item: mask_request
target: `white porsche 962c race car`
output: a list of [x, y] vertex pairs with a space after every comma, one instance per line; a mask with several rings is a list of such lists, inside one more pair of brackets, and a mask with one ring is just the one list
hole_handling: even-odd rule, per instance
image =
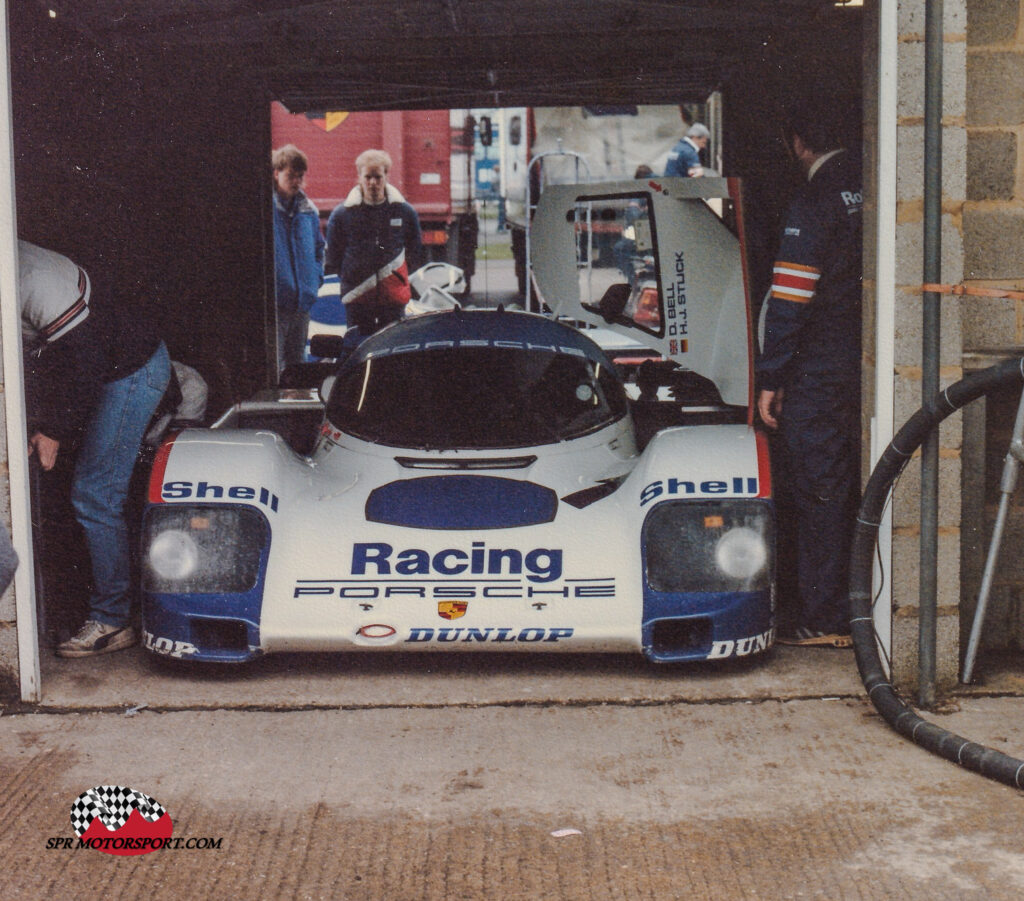
[[[199, 661], [239, 662], [276, 651], [634, 651], [658, 662], [728, 658], [766, 651], [774, 640], [774, 524], [767, 449], [751, 424], [751, 340], [741, 241], [725, 221], [736, 220], [735, 185], [723, 179], [663, 179], [546, 189], [533, 228], [536, 282], [552, 316], [500, 309], [452, 310], [411, 316], [372, 335], [336, 366], [319, 391], [272, 391], [232, 409], [211, 429], [186, 429], [164, 443], [154, 463], [143, 527], [143, 625], [145, 646], [156, 654]], [[643, 259], [643, 277], [629, 259]]]

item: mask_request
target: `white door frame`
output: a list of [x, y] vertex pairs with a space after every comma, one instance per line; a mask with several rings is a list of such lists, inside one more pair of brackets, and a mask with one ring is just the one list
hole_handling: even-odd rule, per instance
[[20, 561], [14, 579], [15, 603], [21, 700], [29, 702], [40, 700], [40, 673], [27, 446], [27, 433], [18, 288], [18, 268], [13, 137], [13, 119], [7, 5], [0, 2], [0, 171], [6, 174], [0, 181], [0, 339], [3, 367], [3, 399], [5, 410], [12, 539]]
[[[875, 242], [876, 269], [874, 273], [876, 313], [875, 332], [874, 407], [871, 418], [870, 464], [874, 467], [894, 435], [895, 323], [896, 266], [898, 35], [898, 0], [879, 0], [878, 27], [876, 158], [878, 162], [874, 233], [867, 238]], [[873, 613], [875, 631], [886, 667], [891, 659], [892, 643], [892, 507], [890, 503], [885, 507], [878, 534], [878, 553], [875, 560], [874, 591], [877, 598]]]

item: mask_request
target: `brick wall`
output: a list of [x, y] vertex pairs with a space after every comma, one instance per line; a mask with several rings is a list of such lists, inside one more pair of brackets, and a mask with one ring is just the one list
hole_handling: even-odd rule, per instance
[[[922, 313], [923, 225], [925, 42], [925, 0], [900, 0], [898, 7], [897, 206], [895, 328], [895, 423], [897, 430], [922, 403]], [[943, 282], [960, 282], [964, 273], [963, 209], [966, 193], [967, 6], [973, 0], [945, 0], [944, 11], [941, 264]], [[910, 463], [894, 489], [892, 556], [890, 577], [893, 594], [893, 678], [900, 685], [910, 690], [917, 682], [920, 551], [920, 456]], [[952, 685], [958, 677], [960, 574], [960, 490], [962, 423], [960, 413], [943, 423], [940, 432], [937, 676], [940, 685]], [[940, 381], [943, 386], [961, 378], [962, 329], [959, 303], [946, 299], [941, 322]]]
[[[1024, 16], [1020, 0], [969, 0], [967, 36], [967, 195], [963, 216], [965, 281], [976, 286], [1024, 289], [1024, 171], [1019, 150], [1024, 138]], [[964, 473], [963, 606], [965, 617], [961, 637], [967, 641], [990, 533], [999, 500], [999, 483], [1020, 392], [1004, 390], [989, 398], [984, 409], [967, 413], [971, 428], [965, 437], [979, 446], [970, 450], [978, 473]], [[1024, 502], [1018, 489], [1013, 501], [982, 637], [983, 650], [1012, 650], [1024, 647], [1024, 564], [1015, 550], [1024, 534]], [[1024, 341], [1024, 301], [988, 298], [964, 300], [964, 352], [983, 361], [993, 362], [1003, 353], [1019, 353]]]
[[[970, 0], [968, 15], [966, 132], [967, 136], [967, 199], [963, 213], [965, 278], [975, 284], [1016, 288], [1024, 287], [1024, 177], [1019, 150], [1024, 133], [1024, 35], [1020, 0]], [[1024, 343], [1024, 301], [983, 299], [968, 301], [970, 308], [964, 315], [964, 350]]]

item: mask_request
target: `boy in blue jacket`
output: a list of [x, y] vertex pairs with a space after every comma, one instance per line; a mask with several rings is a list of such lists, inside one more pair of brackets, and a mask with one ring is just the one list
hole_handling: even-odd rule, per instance
[[324, 239], [321, 233], [318, 209], [302, 191], [308, 166], [307, 156], [294, 145], [288, 144], [274, 151], [272, 157], [274, 188], [274, 222], [278, 355], [279, 370], [304, 359], [310, 309], [314, 303], [323, 280]]

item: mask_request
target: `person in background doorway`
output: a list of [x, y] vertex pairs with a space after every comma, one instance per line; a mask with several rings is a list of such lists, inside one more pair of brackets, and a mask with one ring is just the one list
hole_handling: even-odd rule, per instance
[[[646, 216], [646, 205], [638, 199], [631, 199], [627, 206], [623, 216], [623, 228], [622, 237], [611, 247], [616, 264], [627, 280], [631, 289], [636, 287], [639, 270], [643, 268], [645, 260], [636, 258], [636, 240], [635, 229], [637, 220]], [[647, 164], [641, 164], [635, 169], [634, 180], [648, 179], [654, 175], [653, 170]]]
[[278, 359], [279, 372], [289, 365], [302, 362], [305, 354], [310, 309], [316, 301], [319, 289], [322, 284], [325, 241], [321, 233], [319, 212], [302, 190], [308, 168], [307, 156], [294, 145], [288, 144], [274, 151], [272, 155], [274, 190], [274, 225]]
[[363, 338], [403, 316], [405, 306], [412, 297], [408, 275], [426, 262], [418, 215], [394, 185], [389, 184], [388, 176], [392, 163], [390, 156], [382, 150], [369, 149], [360, 154], [355, 161], [358, 182], [344, 202], [333, 210], [328, 220], [325, 269], [328, 274], [338, 273], [350, 331]]
[[674, 145], [669, 154], [666, 165], [664, 176], [701, 177], [704, 173], [700, 152], [708, 146], [710, 138], [710, 133], [707, 127], [700, 123], [693, 123], [687, 130], [686, 135]]
[[848, 583], [849, 557], [859, 492], [860, 381], [861, 373], [862, 188], [860, 158], [843, 148], [828, 111], [802, 105], [789, 116], [786, 140], [806, 180], [793, 198], [784, 223], [765, 319], [764, 349], [757, 367], [758, 411], [765, 426], [780, 433], [787, 484], [795, 504], [799, 606], [794, 624], [779, 635], [781, 644], [850, 647]]
[[146, 429], [171, 380], [171, 364], [165, 344], [130, 297], [119, 310], [120, 299], [99, 276], [92, 277], [65, 256], [19, 240], [19, 290], [28, 415], [29, 455], [37, 458], [43, 470], [52, 470], [59, 456], [78, 443], [71, 500], [85, 536], [93, 575], [88, 617], [76, 635], [57, 646], [57, 656], [76, 658], [108, 653], [134, 645], [139, 637], [131, 623], [132, 603], [129, 535], [124, 513], [131, 476]]

